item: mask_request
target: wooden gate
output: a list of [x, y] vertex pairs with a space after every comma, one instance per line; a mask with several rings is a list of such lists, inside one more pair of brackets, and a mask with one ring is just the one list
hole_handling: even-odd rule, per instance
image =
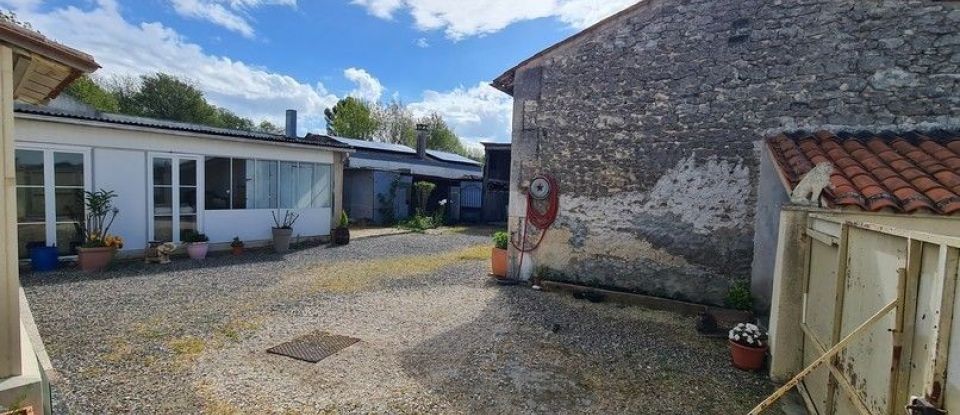
[[[960, 414], [960, 396], [945, 391], [957, 277], [960, 242], [954, 238], [866, 223], [839, 222], [833, 217], [811, 215], [808, 222], [802, 322], [804, 366], [811, 364], [867, 320], [886, 310], [879, 320], [847, 343], [839, 354], [805, 376], [798, 386], [810, 412], [816, 414], [902, 414], [910, 396], [926, 397], [937, 406], [955, 407]], [[960, 351], [960, 341], [953, 345]]]

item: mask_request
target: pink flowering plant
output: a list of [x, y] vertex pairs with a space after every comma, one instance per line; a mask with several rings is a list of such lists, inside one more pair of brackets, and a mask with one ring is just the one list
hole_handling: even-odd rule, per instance
[[767, 333], [756, 325], [749, 323], [740, 323], [729, 331], [729, 340], [742, 346], [754, 348], [761, 348], [767, 346]]

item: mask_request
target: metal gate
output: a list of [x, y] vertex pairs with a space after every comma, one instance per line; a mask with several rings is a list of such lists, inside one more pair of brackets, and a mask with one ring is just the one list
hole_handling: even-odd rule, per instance
[[[936, 406], [960, 412], [960, 396], [947, 390], [947, 370], [960, 252], [960, 242], [955, 238], [867, 223], [841, 222], [831, 217], [811, 215], [808, 223], [802, 321], [804, 366], [810, 365], [854, 331], [856, 336], [845, 343], [840, 353], [807, 375], [798, 386], [810, 412], [816, 414], [902, 414], [911, 396], [925, 397]], [[862, 324], [872, 321], [876, 323], [858, 331]], [[960, 352], [960, 341], [953, 345]]]

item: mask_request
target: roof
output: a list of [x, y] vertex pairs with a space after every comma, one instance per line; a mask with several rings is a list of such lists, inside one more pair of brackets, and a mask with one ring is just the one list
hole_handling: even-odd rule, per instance
[[450, 162], [479, 166], [482, 164], [474, 160], [457, 154], [446, 152], [434, 150], [427, 149], [426, 152], [429, 156], [441, 161]]
[[404, 145], [383, 142], [379, 142], [331, 136], [326, 136], [333, 140], [358, 149], [363, 149], [411, 154], [416, 154], [416, 150]]
[[15, 108], [17, 114], [29, 114], [56, 118], [89, 121], [126, 126], [142, 127], [154, 129], [186, 132], [209, 135], [247, 139], [259, 141], [307, 145], [322, 147], [349, 149], [349, 146], [337, 142], [323, 136], [309, 135], [304, 138], [288, 137], [284, 135], [251, 131], [212, 127], [203, 125], [127, 115], [108, 113], [97, 111], [73, 111], [64, 109], [31, 105], [18, 103]]
[[513, 144], [509, 143], [487, 142], [482, 142], [482, 144], [486, 150], [510, 150]]
[[824, 192], [824, 198], [833, 207], [853, 207], [869, 211], [891, 211], [903, 213], [930, 213], [951, 215], [960, 213], [960, 133], [942, 131], [926, 133], [833, 133], [822, 131], [814, 133], [782, 134], [768, 139], [767, 143], [780, 173], [792, 190], [803, 176], [819, 163], [829, 162], [835, 166], [830, 185]]
[[[416, 150], [408, 146], [399, 144], [370, 141], [331, 136], [327, 137], [333, 140], [354, 148], [361, 152], [367, 151], [385, 153], [391, 153], [403, 155], [412, 162], [420, 159], [416, 158]], [[480, 162], [452, 153], [427, 149], [427, 155], [432, 159], [444, 163], [454, 163], [475, 166], [481, 166]]]
[[575, 43], [590, 34], [592, 34], [610, 24], [618, 22], [636, 10], [652, 2], [654, 0], [641, 0], [635, 4], [620, 11], [569, 37], [539, 52], [508, 70], [491, 82], [491, 86], [501, 91], [511, 95], [513, 94], [513, 86], [515, 71], [531, 62], [550, 54], [564, 47]]
[[84, 73], [90, 73], [100, 68], [91, 55], [53, 41], [37, 32], [7, 21], [0, 21], [0, 45], [8, 46], [13, 50], [14, 90], [14, 99], [33, 104], [43, 104], [55, 97], [72, 82]]

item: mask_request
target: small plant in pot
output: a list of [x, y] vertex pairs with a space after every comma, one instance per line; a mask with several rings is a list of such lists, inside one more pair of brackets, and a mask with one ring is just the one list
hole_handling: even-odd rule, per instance
[[233, 256], [241, 256], [244, 251], [244, 242], [238, 237], [234, 237], [230, 245]]
[[731, 353], [733, 366], [742, 370], [755, 371], [761, 369], [768, 349], [767, 334], [764, 330], [754, 324], [748, 323], [740, 323], [729, 331], [728, 337]]
[[83, 243], [78, 249], [78, 262], [81, 270], [88, 272], [98, 272], [104, 270], [112, 260], [117, 250], [122, 249], [124, 243], [121, 237], [109, 234], [109, 230], [120, 210], [113, 206], [113, 200], [116, 196], [115, 192], [102, 190], [92, 192], [85, 192], [84, 202], [86, 209], [85, 226], [81, 229], [83, 233], [82, 237]]
[[299, 217], [299, 214], [293, 212], [288, 210], [289, 211], [284, 211], [282, 216], [278, 216], [277, 212], [272, 212], [275, 225], [272, 229], [273, 244], [275, 252], [280, 253], [285, 253], [289, 251], [291, 237], [293, 232], [293, 226]]
[[347, 213], [344, 211], [342, 211], [336, 228], [333, 231], [332, 240], [335, 245], [345, 245], [350, 243], [349, 219]]
[[503, 279], [507, 277], [508, 266], [507, 251], [509, 243], [509, 234], [504, 231], [497, 231], [492, 237], [494, 245], [491, 256], [491, 265], [492, 273], [495, 277]]
[[209, 249], [208, 243], [209, 239], [205, 234], [190, 230], [184, 232], [183, 238], [189, 258], [196, 260], [201, 260], [205, 259], [208, 253]]

